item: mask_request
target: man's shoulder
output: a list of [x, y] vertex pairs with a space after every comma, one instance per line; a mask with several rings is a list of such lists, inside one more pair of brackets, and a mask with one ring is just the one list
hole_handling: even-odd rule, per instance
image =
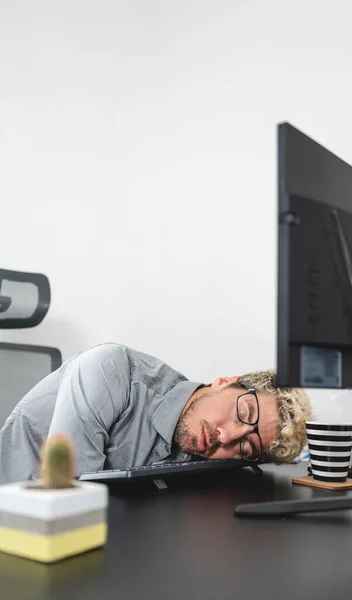
[[161, 359], [152, 355], [126, 347], [126, 353], [128, 357], [131, 370], [131, 379], [138, 382], [143, 383], [148, 387], [153, 388], [155, 392], [162, 394], [166, 393], [180, 382], [189, 380], [186, 376]]
[[159, 393], [164, 394], [178, 383], [182, 381], [189, 381], [186, 377], [163, 360], [145, 352], [117, 342], [106, 342], [87, 348], [67, 361], [69, 363], [76, 359], [80, 364], [84, 363], [88, 366], [95, 366], [113, 364], [115, 369], [123, 371], [126, 373], [132, 382], [139, 382]]
[[104, 342], [102, 343], [87, 347], [71, 356], [65, 361], [64, 366], [74, 362], [83, 363], [98, 363], [111, 358], [117, 360], [126, 359], [126, 354], [127, 346], [113, 342]]

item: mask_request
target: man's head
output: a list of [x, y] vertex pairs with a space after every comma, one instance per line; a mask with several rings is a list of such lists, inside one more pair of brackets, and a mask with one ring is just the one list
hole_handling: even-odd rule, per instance
[[[207, 458], [240, 458], [242, 453], [253, 455], [259, 442], [258, 437], [254, 435], [244, 436], [253, 432], [253, 425], [242, 422], [254, 422], [257, 414], [257, 399], [259, 406], [258, 432], [262, 443], [263, 460], [279, 463], [289, 461], [298, 456], [306, 441], [305, 421], [311, 419], [311, 408], [307, 397], [303, 390], [291, 388], [276, 388], [274, 370], [246, 374], [240, 377], [222, 378], [216, 380], [211, 386], [197, 390], [186, 405], [175, 430], [175, 441], [183, 451]], [[255, 394], [245, 394], [249, 388], [254, 388]]]

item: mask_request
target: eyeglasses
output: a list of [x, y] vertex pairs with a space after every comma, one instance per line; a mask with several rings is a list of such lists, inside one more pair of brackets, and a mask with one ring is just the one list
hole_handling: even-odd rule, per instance
[[255, 390], [250, 387], [246, 392], [237, 397], [237, 413], [239, 421], [248, 425], [252, 425], [253, 429], [254, 430], [242, 436], [240, 440], [240, 451], [242, 459], [248, 462], [257, 463], [261, 460], [263, 454], [261, 437], [258, 430], [259, 414], [259, 404], [257, 394]]

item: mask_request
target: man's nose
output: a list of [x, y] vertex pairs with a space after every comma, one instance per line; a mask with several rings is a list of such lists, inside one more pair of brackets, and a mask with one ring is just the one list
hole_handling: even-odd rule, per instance
[[231, 443], [236, 442], [244, 435], [253, 431], [253, 426], [248, 424], [248, 425], [241, 422], [236, 423], [232, 421], [217, 427], [218, 438], [219, 442], [223, 445], [227, 445]]

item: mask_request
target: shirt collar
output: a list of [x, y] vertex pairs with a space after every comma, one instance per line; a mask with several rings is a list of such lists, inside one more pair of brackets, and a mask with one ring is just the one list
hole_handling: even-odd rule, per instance
[[182, 381], [174, 386], [164, 397], [162, 401], [154, 413], [152, 418], [152, 422], [157, 431], [164, 439], [167, 443], [170, 450], [174, 433], [174, 432], [179, 419], [186, 404], [195, 391], [204, 384], [187, 381]]

